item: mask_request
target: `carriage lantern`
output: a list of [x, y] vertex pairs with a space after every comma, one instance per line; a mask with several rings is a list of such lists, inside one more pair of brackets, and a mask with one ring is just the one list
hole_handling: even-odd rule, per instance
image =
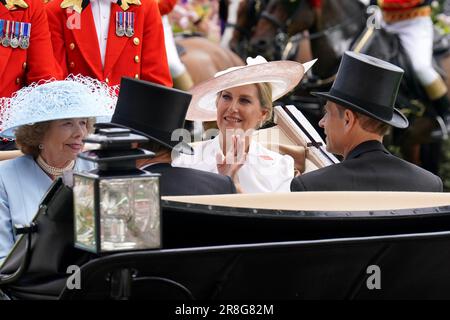
[[148, 141], [146, 137], [131, 133], [129, 129], [115, 128], [101, 128], [97, 134], [88, 136], [84, 141], [98, 145], [99, 149], [80, 153], [79, 158], [97, 163], [97, 169], [87, 172], [74, 174], [74, 219], [75, 247], [95, 253], [118, 251], [153, 249], [161, 247], [161, 222], [159, 184], [159, 175], [145, 172], [136, 168], [136, 160], [155, 156], [152, 152], [137, 148], [137, 143]]

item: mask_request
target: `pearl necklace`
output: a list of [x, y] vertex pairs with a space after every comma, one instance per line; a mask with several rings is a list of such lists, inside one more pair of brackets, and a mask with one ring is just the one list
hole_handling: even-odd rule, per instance
[[47, 164], [43, 158], [39, 155], [36, 160], [36, 161], [43, 171], [50, 175], [54, 177], [57, 177], [62, 175], [64, 171], [71, 170], [72, 170], [75, 164], [75, 160], [70, 161], [68, 165], [66, 167], [62, 168], [54, 167]]

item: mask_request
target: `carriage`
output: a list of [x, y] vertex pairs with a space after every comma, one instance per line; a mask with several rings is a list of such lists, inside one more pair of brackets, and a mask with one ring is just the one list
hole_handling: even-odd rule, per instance
[[[194, 300], [218, 301], [222, 300], [347, 299], [450, 298], [450, 281], [446, 275], [450, 262], [450, 195], [446, 193], [366, 192], [318, 192], [171, 197], [161, 197], [161, 247], [151, 250], [127, 251], [97, 254], [74, 248], [73, 191], [58, 178], [45, 196], [31, 225], [20, 229], [22, 235], [0, 268], [0, 290], [4, 299], [136, 299], [189, 301]], [[276, 134], [284, 144], [308, 147], [308, 152], [298, 153], [305, 157], [303, 171], [313, 170], [338, 160], [324, 150], [320, 138], [309, 128], [295, 108], [276, 107], [278, 126], [258, 134], [261, 142]]]

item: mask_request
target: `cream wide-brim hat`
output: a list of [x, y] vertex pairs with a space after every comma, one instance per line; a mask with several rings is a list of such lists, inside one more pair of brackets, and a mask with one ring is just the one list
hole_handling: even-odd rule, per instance
[[305, 72], [304, 66], [300, 63], [292, 61], [277, 61], [269, 62], [260, 55], [255, 58], [247, 57], [247, 65], [243, 66], [233, 67], [217, 73], [215, 77], [192, 88], [190, 92], [193, 96], [185, 119], [193, 121], [215, 121], [217, 117], [216, 102], [216, 98], [218, 93], [226, 89], [257, 83], [270, 83], [272, 88], [272, 102], [283, 96], [294, 88], [301, 80]]
[[34, 83], [15, 92], [11, 98], [0, 98], [0, 134], [5, 137], [14, 138], [16, 129], [21, 126], [33, 124], [46, 121], [75, 118], [97, 118], [98, 121], [109, 121], [114, 111], [115, 106], [117, 102], [117, 86], [110, 87], [105, 83], [89, 77], [78, 75], [70, 75], [64, 80], [56, 80], [42, 81]]

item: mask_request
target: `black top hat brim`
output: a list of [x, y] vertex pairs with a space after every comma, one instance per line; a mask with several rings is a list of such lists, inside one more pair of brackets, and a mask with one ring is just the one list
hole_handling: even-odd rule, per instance
[[159, 138], [157, 133], [155, 132], [151, 135], [135, 129], [118, 123], [111, 122], [109, 123], [99, 123], [95, 125], [98, 127], [116, 127], [128, 129], [132, 132], [146, 137], [152, 141], [158, 143], [171, 150], [174, 150], [181, 153], [189, 155], [194, 155], [194, 151], [192, 147], [188, 144], [182, 141], [180, 142], [174, 141], [172, 145], [164, 141], [164, 137]]
[[348, 108], [354, 111], [361, 113], [385, 123], [397, 128], [403, 129], [408, 127], [409, 123], [406, 117], [397, 109], [393, 107], [393, 116], [391, 120], [384, 119], [351, 102], [339, 97], [333, 95], [328, 92], [312, 92], [311, 94], [318, 97], [326, 99]]

